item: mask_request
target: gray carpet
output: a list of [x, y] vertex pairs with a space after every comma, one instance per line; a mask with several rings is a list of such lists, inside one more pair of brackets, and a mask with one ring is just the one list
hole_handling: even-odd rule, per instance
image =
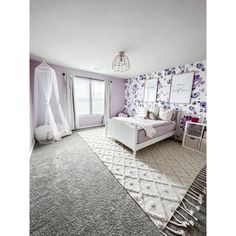
[[30, 180], [30, 235], [34, 236], [39, 235], [46, 235], [50, 236], [57, 235], [142, 235], [161, 235], [157, 228], [110, 172], [93, 152], [89, 149], [87, 145], [77, 134], [73, 135], [53, 144], [45, 146], [37, 145], [34, 149], [31, 159]]

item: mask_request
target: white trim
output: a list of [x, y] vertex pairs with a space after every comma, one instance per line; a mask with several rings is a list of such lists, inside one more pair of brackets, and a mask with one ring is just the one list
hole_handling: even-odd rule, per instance
[[29, 156], [31, 157], [35, 143], [35, 139], [34, 139], [29, 151]]
[[100, 124], [96, 125], [84, 126], [77, 128], [79, 129], [75, 129], [78, 130], [88, 128], [97, 127], [104, 126], [104, 124]]
[[82, 114], [78, 116], [80, 117], [84, 117], [97, 116], [104, 116], [104, 114]]

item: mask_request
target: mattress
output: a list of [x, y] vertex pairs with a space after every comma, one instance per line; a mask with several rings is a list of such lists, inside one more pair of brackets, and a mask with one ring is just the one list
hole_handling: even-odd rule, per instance
[[[153, 138], [154, 138], [161, 136], [175, 130], [176, 126], [176, 123], [172, 121], [166, 121], [159, 125], [153, 126], [156, 131], [156, 133]], [[139, 129], [138, 132], [138, 139], [137, 143], [139, 144], [149, 140], [152, 139], [152, 138], [147, 137], [144, 129]]]

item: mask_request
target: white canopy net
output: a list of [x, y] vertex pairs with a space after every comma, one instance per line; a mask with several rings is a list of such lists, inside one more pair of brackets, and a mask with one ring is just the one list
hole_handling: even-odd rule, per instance
[[34, 131], [36, 140], [40, 143], [45, 144], [51, 143], [58, 140], [62, 137], [71, 134], [71, 131], [63, 113], [59, 99], [59, 95], [56, 75], [55, 70], [50, 67], [46, 62], [42, 62], [35, 70], [34, 83], [34, 93], [35, 115], [35, 129]]

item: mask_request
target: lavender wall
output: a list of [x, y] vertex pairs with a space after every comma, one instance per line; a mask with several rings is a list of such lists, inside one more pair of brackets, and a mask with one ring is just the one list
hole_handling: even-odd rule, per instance
[[[116, 116], [118, 112], [123, 111], [124, 107], [125, 95], [125, 84], [126, 80], [113, 77], [95, 73], [91, 72], [83, 71], [78, 69], [74, 69], [57, 65], [51, 64], [49, 65], [54, 69], [55, 69], [58, 81], [59, 94], [62, 107], [65, 113], [66, 103], [66, 99], [65, 86], [62, 73], [66, 73], [66, 74], [82, 76], [94, 78], [101, 80], [111, 80], [112, 82], [111, 100], [112, 106], [112, 116]], [[30, 104], [31, 138], [33, 144], [34, 137], [33, 127], [34, 113], [34, 108], [33, 104], [34, 104], [33, 98], [34, 94], [33, 95], [34, 81], [34, 72], [35, 68], [42, 62], [30, 60]], [[81, 126], [87, 126], [95, 124], [99, 121], [99, 117], [93, 117], [85, 118], [81, 119]]]

